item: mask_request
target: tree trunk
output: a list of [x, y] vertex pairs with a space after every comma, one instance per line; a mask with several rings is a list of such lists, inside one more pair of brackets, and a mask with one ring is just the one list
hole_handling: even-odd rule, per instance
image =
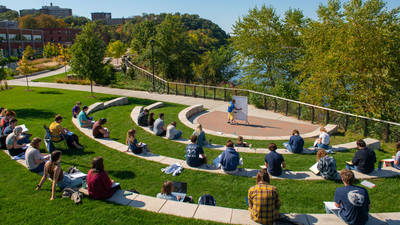
[[28, 77], [29, 76], [25, 75], [26, 78], [27, 90], [29, 90]]
[[90, 82], [91, 90], [91, 95], [93, 98], [93, 82], [91, 78]]

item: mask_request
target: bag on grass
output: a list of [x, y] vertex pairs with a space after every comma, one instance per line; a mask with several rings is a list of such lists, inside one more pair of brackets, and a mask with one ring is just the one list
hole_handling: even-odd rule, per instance
[[207, 194], [202, 195], [200, 198], [199, 197], [198, 204], [206, 205], [215, 206], [216, 206], [216, 202], [215, 198], [211, 195]]

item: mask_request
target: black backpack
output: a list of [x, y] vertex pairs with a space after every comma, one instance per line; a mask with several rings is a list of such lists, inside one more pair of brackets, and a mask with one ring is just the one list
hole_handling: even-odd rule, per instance
[[200, 198], [199, 197], [198, 204], [206, 205], [215, 206], [216, 206], [216, 202], [215, 198], [211, 195], [207, 194], [202, 195]]

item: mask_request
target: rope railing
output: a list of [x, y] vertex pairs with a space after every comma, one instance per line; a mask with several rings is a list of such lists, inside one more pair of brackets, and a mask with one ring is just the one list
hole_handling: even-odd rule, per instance
[[[388, 142], [392, 133], [391, 132], [390, 126], [394, 126], [394, 130], [396, 130], [399, 135], [395, 135], [398, 140], [400, 133], [400, 123], [378, 119], [370, 117], [358, 115], [329, 108], [273, 95], [252, 90], [245, 89], [224, 87], [196, 84], [192, 84], [177, 82], [169, 82], [154, 74], [154, 78], [158, 83], [158, 87], [168, 94], [170, 94], [208, 98], [228, 101], [231, 95], [241, 93], [248, 96], [254, 97], [255, 105], [261, 108], [268, 109], [273, 109], [274, 112], [280, 112], [289, 115], [296, 115], [298, 119], [309, 120], [313, 123], [318, 122], [325, 124], [327, 124], [332, 121], [337, 123], [347, 131], [349, 126], [354, 126], [353, 130], [363, 130], [363, 135], [367, 137], [371, 130], [374, 135], [382, 138], [382, 134], [384, 134], [384, 139]], [[146, 70], [134, 64], [126, 59], [125, 63], [131, 67], [139, 71], [150, 80], [153, 78], [153, 74]], [[380, 123], [380, 127], [378, 124], [370, 124], [371, 122]], [[272, 107], [270, 107], [271, 101], [267, 101], [272, 98]], [[368, 129], [370, 127], [375, 127], [372, 130]], [[384, 129], [381, 129], [381, 125], [384, 125]]]

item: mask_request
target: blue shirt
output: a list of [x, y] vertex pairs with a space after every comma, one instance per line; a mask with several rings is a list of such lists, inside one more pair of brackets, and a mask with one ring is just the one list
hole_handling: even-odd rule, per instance
[[75, 113], [81, 112], [80, 111], [80, 107], [79, 106], [75, 105], [72, 110], [72, 114], [75, 119], [76, 117]]
[[238, 165], [239, 165], [239, 161], [240, 157], [238, 152], [236, 152], [234, 148], [228, 147], [221, 155], [220, 160], [220, 164], [221, 164], [224, 171], [232, 171], [236, 170]]
[[304, 145], [304, 141], [302, 137], [298, 135], [294, 135], [290, 137], [289, 144], [290, 145], [293, 152], [294, 153], [301, 153], [303, 150]]
[[202, 163], [202, 162], [199, 156], [202, 154], [204, 154], [203, 149], [196, 144], [190, 143], [192, 144], [187, 145], [186, 150], [186, 161], [189, 166], [194, 167], [200, 166]]
[[366, 189], [361, 187], [355, 186], [347, 186], [336, 188], [334, 200], [338, 205], [339, 203], [340, 209], [339, 213], [342, 219], [347, 223], [351, 225], [365, 225], [368, 219], [368, 214], [370, 201], [368, 193]]
[[228, 112], [232, 112], [235, 108], [235, 106], [233, 102], [231, 101], [228, 107]]
[[143, 150], [142, 149], [137, 147], [138, 142], [136, 138], [134, 138], [133, 143], [128, 143], [129, 148], [133, 153], [138, 154], [142, 153]]
[[83, 110], [78, 114], [78, 120], [81, 127], [84, 125], [83, 121], [87, 121], [88, 120], [87, 116]]
[[271, 175], [275, 176], [279, 176], [282, 174], [282, 170], [281, 165], [284, 160], [283, 156], [275, 151], [271, 151], [270, 153], [265, 156], [265, 161], [268, 165], [268, 171]]

